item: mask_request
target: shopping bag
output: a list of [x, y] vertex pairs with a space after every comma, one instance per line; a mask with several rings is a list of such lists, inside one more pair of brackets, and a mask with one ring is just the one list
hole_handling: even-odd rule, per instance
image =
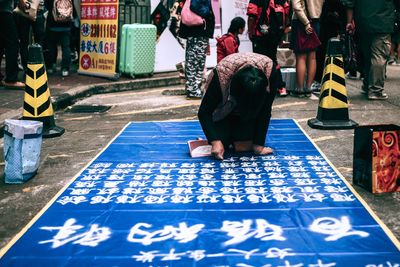
[[394, 125], [368, 125], [355, 127], [353, 161], [353, 183], [362, 187], [373, 193], [400, 192], [400, 126]]
[[43, 123], [39, 121], [21, 120], [9, 120], [5, 120], [4, 139], [4, 151], [5, 167], [4, 171], [5, 177], [5, 183], [14, 184], [22, 183], [33, 177], [36, 173], [39, 167], [42, 138]]

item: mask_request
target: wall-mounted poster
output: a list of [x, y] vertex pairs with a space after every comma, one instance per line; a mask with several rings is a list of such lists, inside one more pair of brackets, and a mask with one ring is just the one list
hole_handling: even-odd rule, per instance
[[116, 69], [117, 63], [117, 51], [118, 29], [118, 0], [81, 0], [81, 22], [80, 45], [80, 51], [79, 68], [78, 73], [96, 76], [111, 77], [117, 77]]

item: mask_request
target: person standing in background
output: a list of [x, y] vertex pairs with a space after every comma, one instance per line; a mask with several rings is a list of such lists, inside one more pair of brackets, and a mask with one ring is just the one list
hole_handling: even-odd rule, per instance
[[313, 93], [319, 94], [323, 74], [326, 52], [327, 46], [330, 39], [338, 36], [345, 31], [346, 19], [346, 11], [343, 5], [340, 0], [325, 0], [320, 18], [320, 31], [319, 38], [321, 42], [321, 46], [319, 46], [316, 52], [316, 61], [317, 65], [315, 78], [310, 88]]
[[[386, 73], [386, 64], [390, 54], [391, 36], [390, 36], [394, 29], [395, 17], [395, 8], [400, 11], [400, 0], [384, 0], [379, 1], [373, 0], [342, 0], [343, 4], [347, 7], [347, 20], [346, 31], [353, 35], [356, 28], [359, 35], [361, 53], [363, 58], [363, 80], [362, 93], [366, 94], [369, 100], [383, 100], [389, 97], [384, 91], [384, 85]], [[355, 16], [353, 24], [353, 12]]]
[[250, 0], [247, 8], [248, 22], [248, 28], [249, 38], [252, 43], [254, 53], [258, 53], [267, 56], [273, 60], [277, 68], [279, 83], [278, 96], [287, 96], [286, 85], [283, 81], [279, 65], [277, 62], [277, 49], [282, 40], [284, 34], [289, 27], [290, 20], [289, 17], [290, 6], [288, 0]]
[[[18, 53], [19, 49], [18, 34], [16, 25], [13, 14], [14, 4], [14, 0], [0, 0], [0, 42], [4, 51], [6, 58], [6, 72], [5, 79], [6, 80], [2, 81], [2, 85], [8, 88], [24, 88], [25, 84], [18, 81]], [[24, 1], [20, 0], [18, 4], [21, 9], [25, 10], [26, 6]]]
[[28, 56], [28, 47], [31, 42], [31, 37], [30, 33], [33, 33], [34, 42], [40, 45], [43, 50], [45, 39], [45, 20], [44, 12], [45, 14], [44, 0], [40, 0], [38, 9], [37, 11], [36, 20], [32, 20], [26, 17], [22, 16], [17, 16], [17, 24], [19, 32], [20, 48], [21, 62], [24, 69], [26, 71]]
[[[203, 74], [205, 66], [207, 51], [209, 44], [209, 39], [214, 37], [215, 17], [213, 11], [212, 12], [211, 0], [201, 1], [201, 3], [205, 9], [209, 9], [208, 13], [204, 18], [203, 16], [204, 21], [203, 25], [195, 26], [191, 26], [185, 25], [182, 21], [179, 30], [179, 36], [184, 39], [186, 39], [185, 66], [185, 75], [186, 81], [185, 88], [187, 99], [201, 99], [203, 95], [201, 88], [201, 86], [203, 79]], [[193, 3], [196, 0], [192, 0]]]
[[[320, 25], [319, 19], [322, 12], [322, 8], [325, 0], [291, 0], [293, 10], [292, 23], [291, 47], [296, 55], [296, 90], [292, 92], [294, 96], [303, 97], [311, 96], [311, 88], [316, 72], [317, 65], [316, 60], [316, 50], [317, 49], [305, 52], [301, 51], [296, 51], [296, 37], [298, 31], [306, 31], [307, 34], [311, 34], [314, 30], [317, 35], [319, 35]], [[306, 83], [304, 83], [306, 74], [307, 76]]]
[[47, 39], [49, 51], [49, 68], [47, 68], [48, 73], [55, 73], [56, 69], [57, 57], [57, 48], [59, 43], [61, 44], [62, 52], [62, 60], [61, 62], [62, 76], [65, 77], [69, 76], [69, 72], [71, 63], [71, 49], [70, 45], [71, 39], [71, 31], [72, 21], [74, 10], [72, 0], [64, 0], [70, 2], [70, 7], [72, 7], [71, 20], [59, 21], [54, 20], [53, 10], [54, 2], [59, 0], [45, 0], [45, 6], [48, 11], [47, 22]]
[[219, 38], [217, 38], [217, 63], [227, 56], [234, 53], [238, 53], [238, 49], [240, 44], [240, 41], [238, 35], [243, 33], [245, 28], [245, 21], [243, 18], [239, 17], [235, 17], [231, 22], [228, 32]]

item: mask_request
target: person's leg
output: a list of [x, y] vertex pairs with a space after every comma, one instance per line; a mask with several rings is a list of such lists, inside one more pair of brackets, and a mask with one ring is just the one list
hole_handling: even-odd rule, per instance
[[186, 49], [185, 60], [186, 92], [189, 97], [201, 97], [202, 95], [201, 86], [206, 57], [206, 51], [208, 44], [208, 37], [189, 37], [187, 40], [187, 45]]
[[31, 26], [34, 22], [27, 18], [20, 16], [19, 18], [18, 25], [18, 29], [20, 45], [20, 54], [21, 58], [22, 66], [26, 69], [28, 57], [28, 49], [30, 32]]
[[62, 73], [63, 76], [68, 76], [71, 62], [71, 57], [70, 38], [70, 31], [64, 31], [60, 33], [62, 50], [62, 59], [61, 63]]
[[42, 51], [44, 50], [45, 34], [45, 18], [42, 10], [39, 10], [37, 13], [37, 17], [35, 21], [32, 26], [34, 37], [34, 42], [42, 46]]
[[6, 71], [5, 84], [11, 85], [18, 81], [18, 52], [19, 48], [17, 30], [13, 15], [12, 13], [8, 13], [2, 12], [0, 15], [0, 22], [1, 28], [0, 33], [1, 37], [1, 41], [3, 44], [5, 50], [6, 62]]
[[48, 64], [47, 72], [51, 73], [55, 71], [56, 70], [57, 58], [57, 52], [58, 36], [58, 32], [53, 31], [49, 30], [48, 32], [47, 30], [47, 46], [49, 50], [48, 57]]
[[364, 77], [363, 82], [362, 89], [362, 93], [366, 94], [368, 93], [369, 81], [369, 74], [371, 66], [371, 47], [372, 39], [369, 34], [360, 34], [359, 37], [359, 46], [361, 55], [361, 59], [362, 65], [361, 64], [362, 70], [362, 76]]
[[304, 81], [306, 72], [306, 64], [307, 54], [296, 54], [296, 90], [293, 92], [296, 96], [296, 94], [302, 93], [304, 85]]
[[371, 66], [369, 75], [368, 99], [384, 99], [388, 96], [383, 92], [386, 73], [386, 64], [390, 53], [390, 49], [391, 41], [390, 34], [375, 34], [372, 42], [371, 49]]
[[314, 51], [307, 53], [307, 75], [306, 90], [304, 91], [310, 91], [311, 85], [313, 83], [316, 72], [317, 63], [316, 60], [316, 52]]

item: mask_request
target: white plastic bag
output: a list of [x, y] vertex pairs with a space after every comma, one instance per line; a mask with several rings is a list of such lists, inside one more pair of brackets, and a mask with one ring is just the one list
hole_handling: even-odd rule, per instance
[[33, 177], [36, 173], [39, 166], [42, 140], [43, 123], [39, 121], [21, 120], [15, 120], [5, 119], [4, 140], [5, 178], [5, 183], [16, 184], [22, 183]]

